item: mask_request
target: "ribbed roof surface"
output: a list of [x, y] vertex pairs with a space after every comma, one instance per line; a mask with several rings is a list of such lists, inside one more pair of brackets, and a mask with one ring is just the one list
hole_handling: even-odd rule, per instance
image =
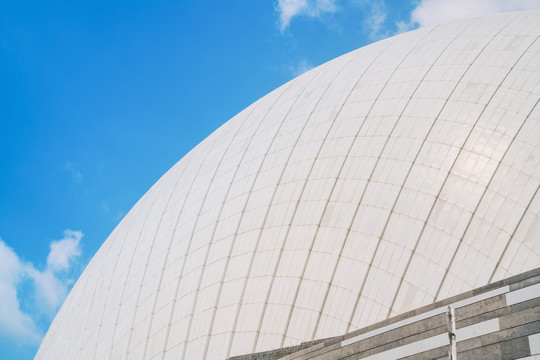
[[295, 344], [307, 340], [341, 334], [458, 293], [540, 266], [540, 104], [540, 11], [503, 14], [422, 29], [387, 39], [344, 55], [306, 73], [270, 93], [227, 122], [183, 158], [144, 195], [104, 243], [73, 288], [42, 343], [36, 359], [216, 359]]

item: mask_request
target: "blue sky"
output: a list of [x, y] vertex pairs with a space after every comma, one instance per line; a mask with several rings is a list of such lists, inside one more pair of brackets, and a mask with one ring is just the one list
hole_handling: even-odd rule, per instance
[[126, 213], [154, 182], [192, 148], [220, 125], [253, 102], [304, 71], [374, 41], [422, 26], [490, 13], [540, 7], [540, 0], [419, 0], [415, 1], [349, 0], [125, 1], [96, 1], [84, 3], [68, 1], [31, 2], [22, 0], [0, 4], [0, 359], [30, 359], [34, 357], [42, 337], [72, 285], [101, 244]]

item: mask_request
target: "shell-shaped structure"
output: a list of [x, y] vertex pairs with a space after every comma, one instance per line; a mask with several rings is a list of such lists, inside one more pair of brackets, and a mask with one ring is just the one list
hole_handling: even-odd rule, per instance
[[222, 126], [184, 157], [143, 196], [104, 243], [73, 288], [47, 334], [36, 357], [42, 359], [219, 359], [345, 333], [438, 300], [540, 266], [540, 103], [540, 11], [496, 15], [425, 28], [380, 41], [330, 61], [302, 75], [265, 96]]

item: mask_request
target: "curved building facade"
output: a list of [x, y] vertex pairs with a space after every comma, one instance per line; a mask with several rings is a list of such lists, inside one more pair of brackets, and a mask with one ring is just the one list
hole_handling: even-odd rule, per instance
[[107, 239], [74, 286], [43, 341], [36, 359], [217, 359], [296, 344], [303, 341], [343, 334], [404, 312], [495, 281], [540, 266], [540, 39], [540, 11], [501, 14], [422, 29], [380, 41], [335, 59], [296, 78], [254, 103], [214, 132], [168, 171], [140, 200]]

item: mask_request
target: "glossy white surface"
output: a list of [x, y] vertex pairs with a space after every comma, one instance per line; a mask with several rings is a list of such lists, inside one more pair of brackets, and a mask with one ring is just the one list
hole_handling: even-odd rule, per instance
[[270, 93], [223, 125], [182, 159], [151, 188], [110, 235], [73, 288], [47, 334], [38, 353], [37, 359], [218, 359], [295, 344], [308, 340], [342, 334], [435, 301], [540, 266], [540, 167], [540, 11], [489, 16], [410, 32], [364, 47], [313, 69]]

